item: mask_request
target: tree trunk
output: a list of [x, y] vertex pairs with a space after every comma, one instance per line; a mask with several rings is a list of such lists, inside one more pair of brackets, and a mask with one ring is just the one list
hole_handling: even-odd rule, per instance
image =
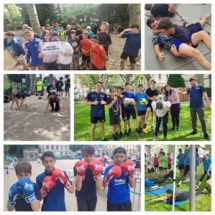
[[127, 10], [129, 14], [129, 24], [138, 24], [141, 29], [141, 4], [129, 4]]
[[36, 74], [32, 74], [30, 75], [31, 79], [31, 83], [30, 88], [32, 96], [33, 95], [35, 95], [36, 89]]
[[54, 79], [53, 74], [49, 74], [49, 84], [52, 84]]
[[145, 74], [145, 76], [147, 83], [147, 87], [151, 86], [150, 85], [151, 75], [149, 74]]
[[26, 4], [26, 9], [30, 20], [31, 26], [35, 32], [39, 34], [39, 31], [40, 25], [36, 9], [35, 4]]
[[8, 4], [5, 4], [6, 7], [8, 11], [10, 16], [10, 20], [13, 26], [15, 32], [16, 30], [16, 25], [13, 19], [13, 17]]

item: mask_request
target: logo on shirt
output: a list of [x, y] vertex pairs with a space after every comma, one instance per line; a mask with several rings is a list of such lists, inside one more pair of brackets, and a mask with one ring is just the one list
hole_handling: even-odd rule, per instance
[[126, 183], [126, 179], [115, 179], [115, 185], [127, 184]]

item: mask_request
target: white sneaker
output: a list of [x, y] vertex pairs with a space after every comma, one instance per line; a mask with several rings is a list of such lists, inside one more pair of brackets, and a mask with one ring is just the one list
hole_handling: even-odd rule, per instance
[[154, 125], [151, 125], [151, 131], [154, 131]]

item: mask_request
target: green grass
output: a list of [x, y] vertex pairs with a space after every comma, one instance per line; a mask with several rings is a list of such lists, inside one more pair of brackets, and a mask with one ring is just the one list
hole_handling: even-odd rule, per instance
[[[163, 202], [156, 201], [152, 201], [149, 199], [155, 198], [162, 197], [160, 196], [165, 196], [165, 194], [163, 194], [155, 196], [151, 196], [147, 194], [145, 194], [145, 210], [148, 211], [172, 211], [172, 206], [168, 204], [163, 203]], [[210, 197], [211, 191], [209, 187], [208, 192], [208, 194], [202, 194], [197, 197], [196, 198], [196, 211], [211, 211], [211, 195]], [[175, 207], [175, 211], [189, 211], [189, 201], [188, 201], [180, 205], [176, 206]], [[179, 193], [182, 189], [183, 190], [189, 191], [189, 183], [182, 183], [182, 185], [178, 188], [176, 188]], [[198, 184], [202, 171], [202, 166], [198, 166], [197, 171], [197, 182]], [[148, 178], [153, 177], [157, 177], [159, 173], [145, 173], [145, 177]], [[199, 189], [199, 190], [203, 190], [205, 188], [206, 180], [206, 175], [205, 177]], [[176, 172], [176, 183], [178, 183], [180, 178], [180, 174], [178, 169]], [[171, 182], [169, 183], [165, 183], [165, 186], [168, 185], [172, 186], [174, 184]], [[150, 188], [146, 188], [147, 191]]]
[[[200, 123], [199, 118], [197, 120], [197, 125], [198, 133], [195, 135], [188, 135], [192, 131], [192, 127], [190, 115], [190, 110], [187, 104], [181, 104], [180, 121], [180, 131], [172, 131], [171, 129], [172, 127], [171, 116], [169, 116], [168, 125], [168, 130], [167, 139], [171, 141], [203, 141], [207, 140], [203, 137], [203, 134]], [[90, 140], [90, 130], [91, 126], [90, 121], [90, 106], [85, 105], [83, 106], [74, 106], [74, 125], [75, 129], [74, 138], [77, 141], [85, 141]], [[151, 141], [154, 135], [154, 131], [152, 131], [147, 134], [142, 134], [141, 136], [137, 136], [134, 131], [135, 131], [134, 126], [133, 119], [130, 119], [132, 132], [129, 137], [124, 136], [120, 139], [123, 141], [142, 141], [140, 140]], [[107, 106], [105, 107], [106, 113], [105, 132], [105, 136], [107, 140], [112, 140], [111, 127], [109, 124], [109, 112]], [[205, 117], [207, 128], [208, 133], [211, 138], [211, 110], [205, 109]], [[94, 140], [101, 140], [100, 126], [97, 122], [97, 127], [95, 131], [95, 136]], [[157, 140], [163, 140], [163, 132], [159, 132]], [[124, 129], [123, 122], [121, 122], [122, 128], [124, 134]], [[148, 121], [150, 123], [150, 115]]]

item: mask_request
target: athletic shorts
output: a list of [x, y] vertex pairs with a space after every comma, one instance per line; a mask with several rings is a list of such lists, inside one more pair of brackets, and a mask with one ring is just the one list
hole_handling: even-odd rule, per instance
[[85, 63], [86, 60], [88, 64], [89, 63], [91, 62], [91, 57], [90, 56], [86, 56], [82, 54], [82, 59]]
[[60, 92], [64, 90], [62, 88], [58, 88], [57, 91], [58, 92]]
[[107, 202], [107, 211], [132, 211], [132, 205], [130, 200], [128, 200], [128, 201], [120, 203], [113, 203]]
[[37, 93], [42, 93], [42, 91], [37, 91]]
[[154, 165], [155, 168], [158, 168], [158, 165]]
[[171, 169], [171, 164], [168, 164], [168, 169]]
[[76, 54], [73, 53], [72, 57], [72, 61], [76, 61], [74, 60], [79, 59], [79, 53], [74, 53]]
[[25, 59], [25, 57], [24, 59], [25, 55], [21, 54], [17, 59], [17, 61], [21, 60], [20, 61]]
[[122, 109], [122, 117], [123, 121], [125, 121], [129, 118], [127, 118], [127, 113], [125, 109]]
[[120, 57], [121, 58], [125, 60], [129, 57], [130, 64], [131, 63], [136, 63], [134, 59], [138, 56], [132, 56], [128, 54], [123, 52]]
[[138, 116], [142, 116], [146, 114], [146, 110], [142, 111], [138, 111]]
[[147, 102], [149, 103], [146, 105], [147, 108], [151, 108], [151, 112], [153, 112], [153, 109], [151, 105], [151, 102]]
[[163, 168], [164, 167], [160, 167], [159, 165], [159, 170], [162, 170]]
[[136, 120], [136, 114], [135, 109], [126, 109], [127, 117], [128, 121], [130, 118], [130, 114], [134, 120], [135, 118]]
[[185, 169], [185, 168], [184, 164], [178, 164], [178, 169], [181, 170]]
[[99, 120], [100, 124], [101, 122], [105, 122], [105, 116], [101, 116], [99, 117], [91, 117], [91, 121], [89, 121], [93, 124], [96, 124]]
[[32, 60], [31, 65], [31, 67], [42, 66], [44, 66], [42, 58], [39, 58], [35, 60]]
[[113, 125], [119, 124], [119, 116], [110, 116], [110, 123], [111, 127]]
[[190, 169], [190, 165], [185, 165], [185, 171], [189, 171]]
[[65, 91], [69, 92], [68, 91], [70, 90], [70, 86], [65, 86]]

